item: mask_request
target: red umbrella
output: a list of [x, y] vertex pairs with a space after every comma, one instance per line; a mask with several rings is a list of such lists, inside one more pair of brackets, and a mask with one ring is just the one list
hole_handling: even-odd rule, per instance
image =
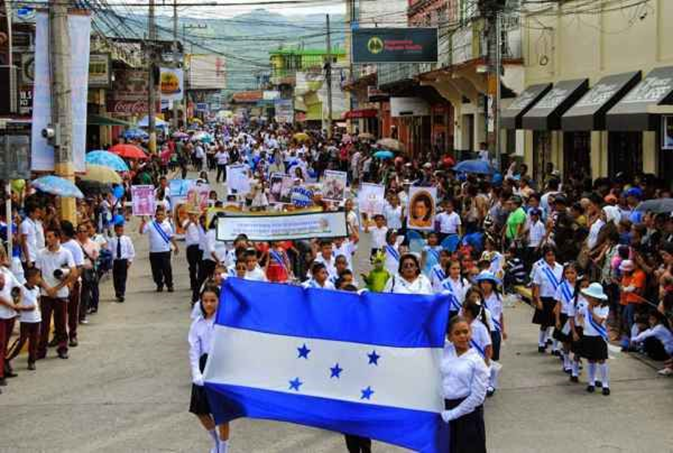
[[148, 159], [147, 154], [139, 147], [135, 145], [129, 144], [117, 144], [110, 148], [109, 151], [118, 155], [125, 158], [134, 159]]

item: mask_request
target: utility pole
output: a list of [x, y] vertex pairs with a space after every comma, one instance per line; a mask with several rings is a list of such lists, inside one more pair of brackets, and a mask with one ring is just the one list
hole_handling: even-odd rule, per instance
[[156, 40], [155, 19], [155, 5], [154, 0], [149, 0], [148, 29], [148, 42], [147, 47], [148, 69], [148, 119], [149, 141], [149, 151], [151, 154], [156, 152], [156, 126], [155, 122], [156, 110], [156, 94], [155, 65]]
[[330, 17], [328, 13], [326, 16], [326, 33], [327, 61], [325, 66], [326, 74], [326, 81], [328, 109], [327, 134], [328, 139], [332, 139], [332, 119], [333, 115], [332, 90], [332, 58], [331, 47], [330, 24]]
[[498, 171], [502, 170], [501, 165], [501, 132], [500, 128], [501, 118], [501, 86], [502, 64], [502, 19], [500, 10], [496, 8], [495, 13], [496, 44], [495, 59], [495, 79], [496, 87], [493, 107], [495, 138], [494, 143], [495, 147], [496, 167]]
[[[179, 66], [178, 61], [178, 17], [177, 0], [174, 0], [173, 7], [173, 58], [174, 68], [178, 69]], [[179, 125], [178, 115], [179, 107], [179, 101], [173, 101], [173, 126], [176, 130]], [[182, 93], [184, 98], [184, 82], [183, 82]], [[183, 79], [184, 81], [184, 73], [183, 75]]]
[[[71, 70], [71, 58], [68, 19], [68, 1], [60, 0], [50, 0], [49, 9], [49, 24], [50, 38], [49, 53], [51, 76], [51, 84], [52, 126], [55, 132], [54, 145], [54, 166], [55, 174], [70, 180], [74, 182], [74, 165], [72, 147], [72, 125], [71, 84], [70, 74]], [[76, 221], [76, 204], [74, 198], [58, 197], [58, 207], [60, 220]]]

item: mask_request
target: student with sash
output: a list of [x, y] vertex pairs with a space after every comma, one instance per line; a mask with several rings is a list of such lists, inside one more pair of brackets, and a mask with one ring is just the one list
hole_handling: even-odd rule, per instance
[[486, 365], [490, 367], [493, 351], [491, 332], [491, 328], [484, 307], [472, 301], [464, 304], [461, 310], [461, 315], [469, 322], [472, 333], [472, 337], [469, 342], [472, 348], [476, 349], [484, 360]]
[[[491, 315], [490, 324], [490, 332], [493, 350], [491, 359], [495, 362], [499, 361], [502, 340], [507, 338], [505, 327], [503, 309], [502, 297], [497, 288], [500, 284], [499, 279], [491, 272], [486, 271], [479, 274], [476, 279], [483, 296], [484, 305], [489, 311]], [[491, 366], [489, 384], [487, 391], [488, 398], [494, 394], [498, 386], [499, 366]]]
[[450, 311], [450, 318], [451, 318], [459, 313], [465, 300], [465, 296], [471, 285], [467, 279], [462, 276], [462, 266], [460, 260], [450, 260], [446, 268], [448, 275], [441, 283], [441, 290], [450, 292], [452, 295]]
[[335, 267], [335, 258], [333, 254], [333, 246], [331, 240], [322, 240], [319, 244], [319, 251], [317, 255], [314, 260], [314, 262], [323, 263], [327, 270], [329, 276], [338, 276]]
[[600, 283], [594, 282], [581, 291], [589, 304], [584, 308], [583, 319], [584, 328], [581, 348], [582, 354], [588, 361], [588, 381], [587, 392], [594, 393], [596, 385], [596, 367], [600, 369], [602, 392], [605, 396], [610, 395], [609, 383], [608, 350], [608, 343], [607, 320], [609, 313], [608, 298]]
[[571, 372], [570, 381], [574, 383], [579, 383], [581, 352], [583, 333], [583, 313], [588, 304], [587, 300], [581, 291], [589, 286], [589, 280], [583, 276], [577, 277], [576, 289], [574, 292], [573, 303], [569, 315], [570, 333], [571, 337], [570, 350], [573, 355], [571, 366]]
[[423, 272], [429, 279], [431, 276], [432, 268], [440, 263], [440, 254], [442, 250], [442, 247], [439, 243], [439, 238], [436, 232], [432, 232], [428, 234], [427, 243], [423, 248], [421, 259]]
[[571, 373], [572, 367], [570, 356], [570, 349], [572, 338], [569, 317], [573, 309], [574, 299], [574, 295], [576, 288], [578, 273], [576, 264], [572, 262], [565, 265], [564, 270], [564, 279], [558, 287], [554, 297], [557, 302], [554, 311], [556, 323], [553, 335], [554, 339], [562, 343], [562, 347], [561, 354], [563, 362], [563, 371], [566, 373]]
[[165, 285], [170, 293], [174, 291], [173, 278], [171, 262], [172, 249], [176, 255], [180, 252], [175, 239], [173, 227], [167, 218], [166, 211], [163, 207], [157, 207], [154, 220], [147, 222], [146, 218], [142, 219], [139, 230], [139, 234], [149, 235], [149, 256], [153, 279], [156, 285], [156, 292], [162, 292]]
[[268, 253], [268, 258], [266, 261], [266, 275], [269, 282], [280, 282], [282, 283], [287, 282], [291, 274], [291, 264], [289, 258], [282, 245], [282, 242], [276, 241], [272, 241]]
[[551, 330], [555, 325], [554, 309], [556, 304], [554, 297], [562, 279], [563, 271], [563, 267], [556, 262], [556, 250], [551, 246], [545, 246], [543, 249], [543, 256], [544, 262], [536, 266], [533, 271], [532, 288], [532, 296], [536, 309], [532, 322], [540, 326], [538, 342], [538, 352], [543, 354], [546, 350], [547, 342], [551, 340]]
[[333, 284], [329, 280], [329, 275], [326, 267], [324, 263], [314, 261], [311, 267], [311, 278], [301, 285], [305, 288], [310, 288], [327, 289], [334, 290], [335, 288]]
[[443, 291], [442, 283], [447, 277], [447, 267], [450, 263], [451, 255], [449, 251], [443, 248], [439, 253], [439, 262], [431, 268], [429, 275], [433, 290], [436, 293]]
[[384, 254], [384, 266], [392, 276], [398, 272], [400, 265], [400, 256], [397, 232], [394, 230], [389, 230], [386, 235], [386, 243], [383, 245], [382, 250]]

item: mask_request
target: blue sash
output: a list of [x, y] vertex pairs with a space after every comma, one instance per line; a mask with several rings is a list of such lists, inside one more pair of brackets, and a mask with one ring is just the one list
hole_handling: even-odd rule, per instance
[[559, 282], [556, 278], [552, 270], [549, 266], [548, 264], [544, 264], [541, 268], [542, 272], [544, 272], [544, 273], [554, 289], [555, 290], [559, 287]]
[[564, 298], [566, 303], [571, 302], [573, 297], [572, 296], [572, 292], [570, 286], [567, 281], [563, 281], [560, 286], [561, 290], [561, 292]]
[[282, 255], [278, 252], [270, 248], [269, 253], [271, 258], [279, 264], [285, 269], [286, 268], [285, 263], [285, 262]]
[[499, 321], [492, 317], [491, 320], [497, 332], [501, 332], [502, 330], [502, 329], [501, 325]]
[[393, 247], [389, 245], [384, 245], [384, 250], [390, 255], [397, 261], [401, 260], [400, 259], [400, 256], [398, 251]]
[[593, 317], [591, 307], [586, 307], [586, 318], [589, 323], [607, 343], [609, 338], [608, 336], [607, 329], [601, 325], [596, 322]]
[[166, 233], [156, 221], [152, 221], [153, 226], [159, 234], [160, 236], [167, 244], [170, 243], [170, 238]]
[[453, 289], [449, 281], [445, 280], [442, 284], [442, 287], [448, 291], [448, 295], [450, 298], [450, 311], [459, 311], [463, 308], [457, 296], [453, 291]]
[[436, 262], [439, 262], [440, 254], [438, 251], [431, 247], [427, 249], [428, 253], [430, 253]]
[[471, 339], [470, 340], [470, 345], [477, 350], [482, 357], [482, 358], [486, 358], [485, 351], [485, 350], [478, 345], [475, 340]]
[[446, 277], [445, 273], [440, 267], [436, 266], [434, 266], [432, 270], [433, 270], [433, 272], [440, 282], [442, 282]]

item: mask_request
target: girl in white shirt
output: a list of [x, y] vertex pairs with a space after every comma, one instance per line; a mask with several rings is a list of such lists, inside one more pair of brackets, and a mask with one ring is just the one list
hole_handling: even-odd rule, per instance
[[588, 381], [587, 392], [594, 393], [596, 385], [596, 369], [598, 366], [601, 376], [602, 393], [606, 396], [610, 395], [609, 383], [608, 352], [607, 343], [608, 345], [607, 320], [609, 312], [608, 298], [600, 283], [594, 282], [581, 291], [588, 303], [582, 314], [584, 326], [583, 335], [581, 346], [582, 356], [588, 360]]
[[[496, 288], [500, 283], [498, 279], [490, 272], [482, 272], [477, 277], [478, 284], [483, 296], [485, 306], [491, 314], [490, 325], [490, 331], [493, 347], [492, 360], [498, 362], [500, 355], [500, 349], [502, 340], [507, 338], [504, 321], [502, 297]], [[490, 369], [490, 378], [487, 396], [492, 396], [495, 392], [498, 386], [498, 367], [495, 366]]]
[[470, 302], [463, 305], [461, 310], [461, 314], [470, 324], [472, 335], [470, 342], [471, 347], [477, 350], [484, 360], [487, 366], [490, 366], [493, 350], [489, 322], [486, 316], [484, 308], [480, 305], [474, 302]]
[[389, 230], [386, 235], [386, 242], [383, 246], [382, 249], [385, 259], [385, 267], [392, 276], [397, 273], [400, 267], [401, 260], [397, 234], [395, 230]]
[[470, 287], [470, 283], [462, 276], [462, 266], [460, 260], [451, 260], [448, 266], [448, 277], [440, 283], [443, 290], [450, 291], [453, 296], [450, 309], [450, 318], [458, 314], [465, 300], [466, 294]]
[[203, 316], [196, 319], [191, 325], [188, 337], [189, 347], [189, 357], [193, 384], [189, 411], [197, 416], [202, 425], [209, 433], [214, 443], [214, 451], [226, 453], [228, 448], [229, 428], [228, 423], [216, 426], [205, 390], [203, 373], [209, 353], [211, 352], [215, 328], [215, 318], [219, 297], [219, 290], [215, 287], [207, 287], [201, 294], [200, 304]]
[[568, 263], [564, 268], [564, 279], [558, 287], [554, 297], [557, 302], [554, 311], [556, 323], [553, 335], [554, 339], [562, 343], [561, 355], [563, 360], [563, 371], [567, 373], [571, 373], [570, 346], [572, 339], [569, 320], [569, 315], [573, 309], [575, 288], [577, 283], [578, 271], [575, 263]]
[[433, 293], [431, 284], [427, 277], [422, 274], [420, 268], [420, 264], [417, 257], [412, 254], [405, 254], [400, 258], [398, 272], [396, 276], [394, 272], [387, 282], [383, 292], [389, 293], [430, 295]]
[[470, 325], [465, 318], [459, 316], [452, 319], [449, 325], [448, 334], [449, 343], [445, 346], [440, 368], [442, 375], [442, 387], [446, 410], [441, 413], [442, 419], [450, 425], [450, 451], [465, 453], [486, 453], [486, 443], [485, 428], [483, 416], [483, 403], [485, 398], [488, 381], [488, 368], [479, 353], [470, 347], [471, 333]]
[[574, 292], [573, 304], [569, 312], [569, 320], [571, 341], [570, 346], [570, 350], [573, 355], [571, 366], [571, 373], [570, 382], [579, 383], [579, 369], [581, 354], [581, 342], [583, 334], [583, 320], [581, 315], [588, 304], [586, 298], [582, 295], [581, 290], [587, 287], [589, 283], [587, 279], [582, 276], [577, 278], [576, 289]]

